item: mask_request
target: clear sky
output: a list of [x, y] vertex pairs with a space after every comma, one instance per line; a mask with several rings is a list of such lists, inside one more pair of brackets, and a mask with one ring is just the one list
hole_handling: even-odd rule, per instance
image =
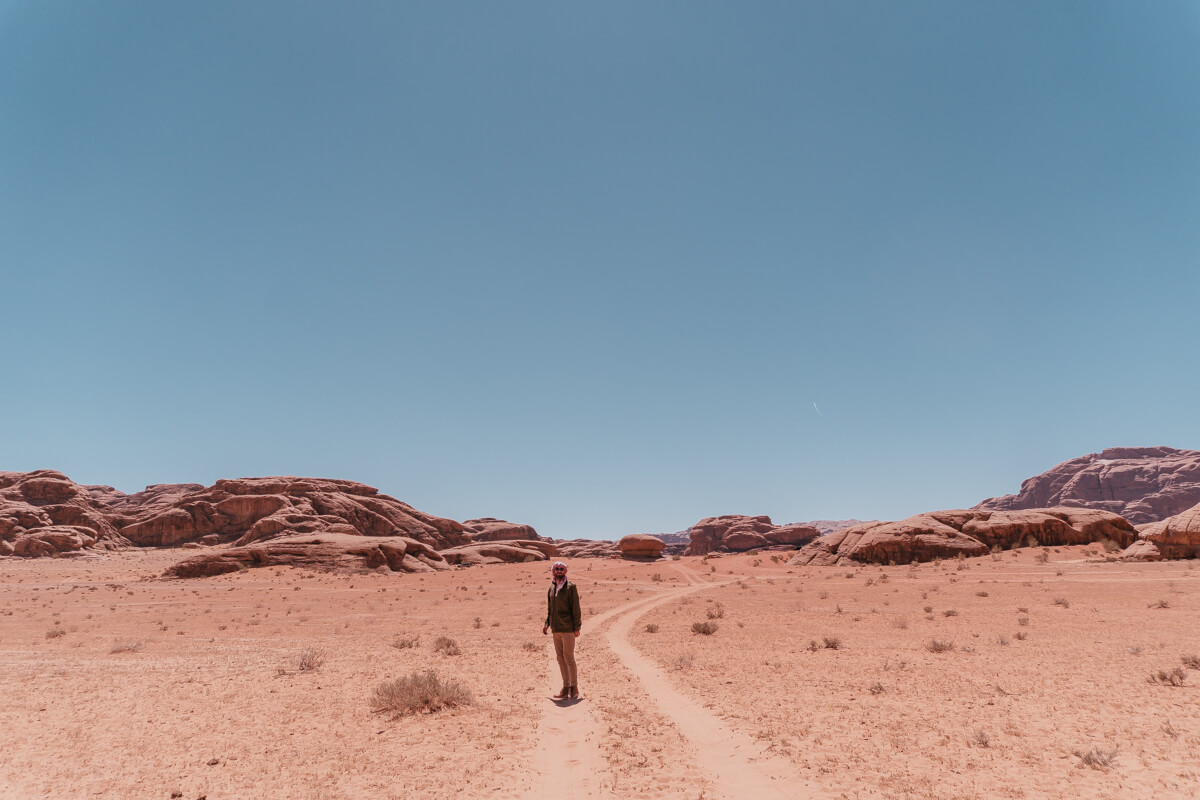
[[679, 530], [716, 513], [769, 514], [777, 522], [846, 517], [893, 519], [936, 508], [970, 506], [1064, 460], [1111, 446], [1160, 445], [1200, 449], [1200, 2], [833, 2], [217, 2], [0, 0], [0, 470], [60, 469], [76, 480], [136, 491], [147, 485], [278, 473], [359, 479], [429, 512], [458, 519], [489, 515], [534, 524], [544, 536], [604, 538]]

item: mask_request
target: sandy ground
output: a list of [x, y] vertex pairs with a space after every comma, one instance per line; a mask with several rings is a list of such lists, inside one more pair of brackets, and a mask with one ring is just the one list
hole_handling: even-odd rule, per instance
[[[0, 798], [515, 798], [1177, 798], [1200, 797], [1200, 671], [1184, 668], [1182, 687], [1149, 680], [1200, 654], [1200, 571], [1194, 562], [1131, 564], [1106, 562], [1096, 547], [1021, 550], [982, 558], [906, 567], [800, 568], [774, 553], [637, 563], [576, 559], [571, 570], [583, 598], [585, 625], [578, 646], [582, 702], [555, 703], [549, 696], [560, 684], [548, 639], [540, 634], [548, 572], [546, 563], [466, 568], [432, 575], [328, 574], [263, 568], [199, 581], [161, 581], [156, 576], [190, 551], [155, 551], [80, 558], [0, 561]], [[467, 685], [475, 702], [452, 710], [394, 719], [371, 711], [371, 694], [384, 681], [426, 669]], [[324, 655], [319, 669], [300, 671], [299, 656], [308, 647]], [[454, 639], [462, 653], [448, 656], [432, 647], [439, 635]], [[1112, 757], [1109, 766], [1084, 764], [1087, 754]], [[710, 636], [692, 632], [697, 622], [718, 626]]]

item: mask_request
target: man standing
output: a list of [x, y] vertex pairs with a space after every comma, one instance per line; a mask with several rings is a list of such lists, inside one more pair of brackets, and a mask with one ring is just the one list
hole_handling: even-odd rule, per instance
[[567, 565], [558, 560], [552, 567], [553, 582], [548, 591], [548, 612], [542, 635], [552, 630], [555, 652], [563, 681], [563, 688], [552, 699], [579, 699], [576, 662], [574, 657], [575, 639], [581, 634], [581, 614], [578, 590], [566, 577]]

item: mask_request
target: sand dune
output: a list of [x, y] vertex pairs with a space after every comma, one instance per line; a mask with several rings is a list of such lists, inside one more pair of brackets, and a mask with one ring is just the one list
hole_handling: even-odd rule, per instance
[[[0, 798], [85, 798], [568, 798], [1154, 798], [1200, 796], [1200, 671], [1185, 667], [1183, 657], [1200, 654], [1196, 562], [1106, 563], [1097, 547], [1064, 547], [905, 567], [794, 567], [770, 553], [638, 563], [599, 559], [571, 563], [584, 600], [585, 626], [578, 647], [583, 701], [557, 704], [548, 697], [559, 683], [548, 638], [541, 635], [546, 564], [503, 564], [430, 574], [321, 574], [290, 568], [262, 569], [191, 581], [158, 580], [180, 551], [109, 553], [79, 559], [0, 560]], [[475, 697], [471, 705], [396, 719], [371, 710], [371, 694], [381, 682], [425, 669], [465, 683]], [[317, 669], [301, 671], [298, 660], [307, 648], [324, 658]], [[433, 648], [438, 636], [453, 638], [461, 653], [452, 656]], [[692, 632], [697, 621], [717, 626], [711, 636]]]

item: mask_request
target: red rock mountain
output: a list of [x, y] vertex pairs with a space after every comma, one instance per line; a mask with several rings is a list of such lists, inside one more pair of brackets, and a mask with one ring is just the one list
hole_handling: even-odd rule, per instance
[[1141, 527], [1138, 540], [1128, 547], [1121, 556], [1124, 558], [1146, 560], [1200, 558], [1200, 504], [1164, 520]]
[[1166, 447], [1112, 448], [1067, 461], [1040, 475], [1025, 480], [1018, 494], [986, 499], [974, 508], [981, 510], [1013, 510], [1061, 506], [1100, 509], [1119, 514], [1135, 525], [1157, 522], [1184, 511], [1200, 502], [1200, 451], [1175, 449]]
[[800, 545], [815, 539], [820, 533], [817, 528], [803, 524], [775, 526], [767, 516], [726, 515], [702, 519], [689, 530], [690, 543], [685, 551], [686, 555], [702, 555], [714, 551], [737, 552], [775, 545]]

